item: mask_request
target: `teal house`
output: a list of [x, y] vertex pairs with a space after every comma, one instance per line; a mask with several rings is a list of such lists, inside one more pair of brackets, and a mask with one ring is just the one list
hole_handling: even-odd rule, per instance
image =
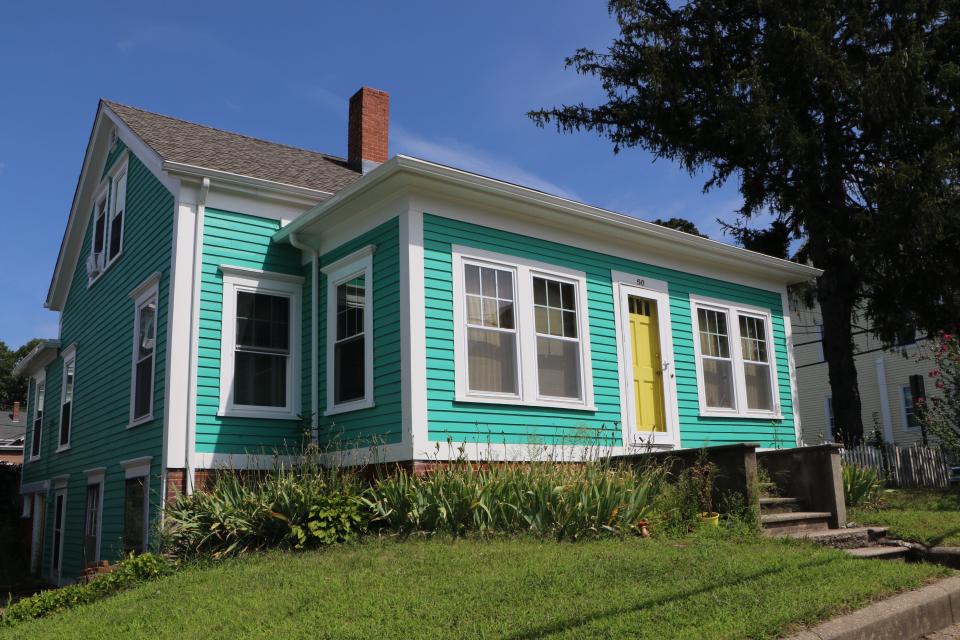
[[816, 277], [818, 270], [662, 227], [620, 214], [425, 160], [387, 154], [389, 97], [366, 87], [350, 98], [347, 159], [222, 131], [107, 101], [99, 104], [45, 306], [60, 313], [60, 335], [43, 342], [16, 366], [30, 378], [22, 484], [33, 571], [59, 584], [74, 580], [88, 565], [147, 548], [166, 499], [192, 489], [217, 467], [268, 468], [314, 439], [340, 464], [397, 463], [416, 469], [454, 458], [514, 460], [753, 442], [769, 447], [795, 447], [800, 432], [786, 287]]

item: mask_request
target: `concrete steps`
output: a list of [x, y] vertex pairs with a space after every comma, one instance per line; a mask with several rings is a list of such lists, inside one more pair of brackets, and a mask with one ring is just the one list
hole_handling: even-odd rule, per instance
[[773, 514], [795, 512], [802, 511], [802, 504], [798, 499], [789, 497], [765, 497], [760, 499], [761, 514]]
[[886, 535], [887, 529], [882, 527], [855, 527], [853, 528], [831, 529], [816, 531], [806, 531], [790, 534], [789, 537], [805, 539], [821, 545], [841, 549], [850, 549], [875, 545], [877, 541]]
[[854, 557], [864, 559], [874, 559], [885, 560], [906, 561], [910, 549], [901, 546], [883, 545], [876, 545], [849, 549], [845, 549], [846, 553]]
[[761, 513], [761, 524], [765, 534], [770, 535], [779, 535], [797, 533], [809, 531], [824, 531], [829, 530], [829, 522], [832, 514], [828, 512], [817, 512], [795, 511], [782, 513], [765, 514]]

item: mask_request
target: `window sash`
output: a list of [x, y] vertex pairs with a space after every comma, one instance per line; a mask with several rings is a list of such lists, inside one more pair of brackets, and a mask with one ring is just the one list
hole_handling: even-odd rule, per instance
[[323, 291], [325, 299], [324, 308], [325, 329], [323, 337], [325, 347], [325, 397], [323, 415], [328, 416], [375, 407], [376, 388], [373, 368], [375, 345], [374, 325], [376, 312], [374, 294], [375, 282], [374, 263], [375, 245], [367, 245], [319, 269], [326, 280]]
[[146, 476], [125, 479], [124, 492], [123, 539], [124, 553], [134, 553], [138, 554], [144, 551], [146, 532], [146, 510], [147, 506], [146, 495]]
[[156, 342], [157, 308], [155, 293], [150, 298], [136, 307], [135, 320], [136, 341], [134, 347], [133, 388], [133, 413], [132, 417], [134, 421], [140, 420], [152, 415], [154, 390], [154, 369]]
[[127, 173], [127, 168], [123, 167], [113, 179], [112, 196], [112, 204], [109, 218], [108, 249], [108, 258], [111, 262], [118, 257], [122, 250], [123, 231], [126, 201]]
[[45, 400], [45, 380], [41, 380], [36, 384], [33, 429], [31, 445], [31, 458], [36, 458], [40, 456], [41, 450], [41, 444], [44, 406]]
[[[233, 403], [239, 407], [257, 407], [279, 409], [287, 407], [290, 381], [289, 368], [289, 357], [291, 350], [292, 297], [273, 291], [251, 291], [239, 289], [234, 293], [238, 311], [235, 315], [236, 336], [234, 350], [234, 392]], [[250, 296], [249, 317], [239, 315], [241, 297]], [[258, 316], [257, 303], [264, 304], [269, 297], [269, 320]], [[286, 306], [285, 319], [274, 318], [278, 299]], [[286, 343], [286, 347], [272, 346], [277, 344], [275, 332], [280, 332]], [[266, 341], [257, 339], [263, 337], [264, 323], [268, 337]], [[245, 333], [250, 337], [249, 344], [243, 342]]]
[[[534, 336], [537, 359], [536, 374], [539, 397], [567, 400], [581, 400], [583, 395], [582, 382], [582, 351], [580, 347], [580, 307], [576, 283], [544, 275], [534, 274], [532, 278], [533, 292]], [[562, 352], [566, 351], [570, 345], [577, 345], [571, 353], [547, 352], [556, 348], [558, 342]], [[552, 361], [559, 365], [551, 369], [544, 367]], [[564, 388], [566, 393], [557, 391]], [[537, 282], [543, 283], [542, 288]]]
[[72, 427], [72, 410], [74, 402], [76, 382], [76, 378], [75, 357], [71, 354], [69, 358], [64, 358], [63, 371], [63, 387], [61, 399], [61, 414], [59, 438], [59, 446], [64, 447], [69, 446]]
[[[517, 274], [515, 269], [506, 265], [495, 265], [477, 261], [463, 260], [460, 277], [463, 285], [464, 334], [468, 393], [488, 396], [521, 397], [520, 370], [520, 344], [516, 308]], [[509, 336], [495, 339], [498, 344], [489, 339], [476, 339], [487, 334]], [[488, 368], [480, 368], [483, 360], [491, 360], [494, 364]], [[498, 360], [489, 354], [503, 351], [499, 355], [508, 359]], [[470, 306], [473, 301], [477, 312], [472, 314]], [[473, 273], [477, 275], [476, 284], [470, 281]], [[484, 358], [484, 351], [488, 351], [488, 356]]]

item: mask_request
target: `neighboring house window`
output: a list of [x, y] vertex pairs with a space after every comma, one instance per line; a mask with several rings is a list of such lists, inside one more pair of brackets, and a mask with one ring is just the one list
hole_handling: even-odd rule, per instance
[[295, 419], [299, 410], [299, 379], [300, 363], [299, 342], [300, 302], [302, 277], [223, 265], [224, 277], [221, 352], [221, 391], [220, 414], [244, 417]]
[[698, 387], [702, 415], [758, 417], [776, 417], [778, 413], [776, 377], [773, 358], [771, 316], [765, 310], [691, 296], [696, 337], [695, 348], [697, 361]]
[[322, 270], [327, 279], [327, 328], [326, 333], [327, 407], [325, 415], [371, 407], [374, 403], [373, 374], [373, 280], [372, 257], [375, 247], [370, 245], [326, 266]]
[[836, 435], [836, 431], [833, 407], [832, 402], [832, 396], [825, 396], [825, 409], [828, 428], [828, 433], [831, 441], [835, 439]]
[[146, 489], [147, 481], [147, 476], [126, 478], [124, 488], [123, 550], [125, 554], [134, 553], [139, 554], [144, 552], [146, 546], [147, 518], [147, 510], [148, 506]]
[[457, 401], [520, 404], [593, 410], [592, 375], [585, 308], [586, 279], [583, 273], [525, 259], [463, 247], [453, 247], [456, 396]]
[[122, 250], [125, 211], [126, 205], [127, 167], [125, 162], [114, 177], [112, 190], [113, 194], [110, 212], [109, 231], [108, 264], [112, 263], [120, 254]]
[[70, 448], [72, 424], [72, 416], [75, 398], [76, 373], [75, 366], [75, 350], [71, 347], [63, 354], [63, 371], [61, 397], [61, 406], [59, 440], [58, 451]]
[[919, 422], [916, 413], [914, 399], [910, 384], [901, 386], [901, 391], [903, 410], [902, 415], [904, 424], [906, 428], [911, 429], [919, 428]]
[[40, 457], [45, 397], [45, 375], [41, 374], [37, 376], [35, 384], [35, 395], [32, 438], [31, 439], [31, 450], [30, 459], [34, 460]]
[[822, 321], [818, 318], [814, 320], [817, 339], [818, 357], [818, 362], [823, 362], [825, 359], [824, 346], [823, 342], [824, 332]]
[[158, 287], [159, 275], [155, 274], [137, 288], [131, 295], [135, 303], [134, 324], [134, 332], [131, 395], [131, 411], [130, 422], [131, 426], [152, 420], [154, 388]]

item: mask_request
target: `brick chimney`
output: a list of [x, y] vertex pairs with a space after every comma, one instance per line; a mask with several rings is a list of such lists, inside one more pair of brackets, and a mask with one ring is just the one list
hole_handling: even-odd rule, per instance
[[348, 162], [351, 167], [365, 173], [388, 160], [388, 151], [389, 93], [367, 87], [363, 87], [349, 99], [348, 146]]

